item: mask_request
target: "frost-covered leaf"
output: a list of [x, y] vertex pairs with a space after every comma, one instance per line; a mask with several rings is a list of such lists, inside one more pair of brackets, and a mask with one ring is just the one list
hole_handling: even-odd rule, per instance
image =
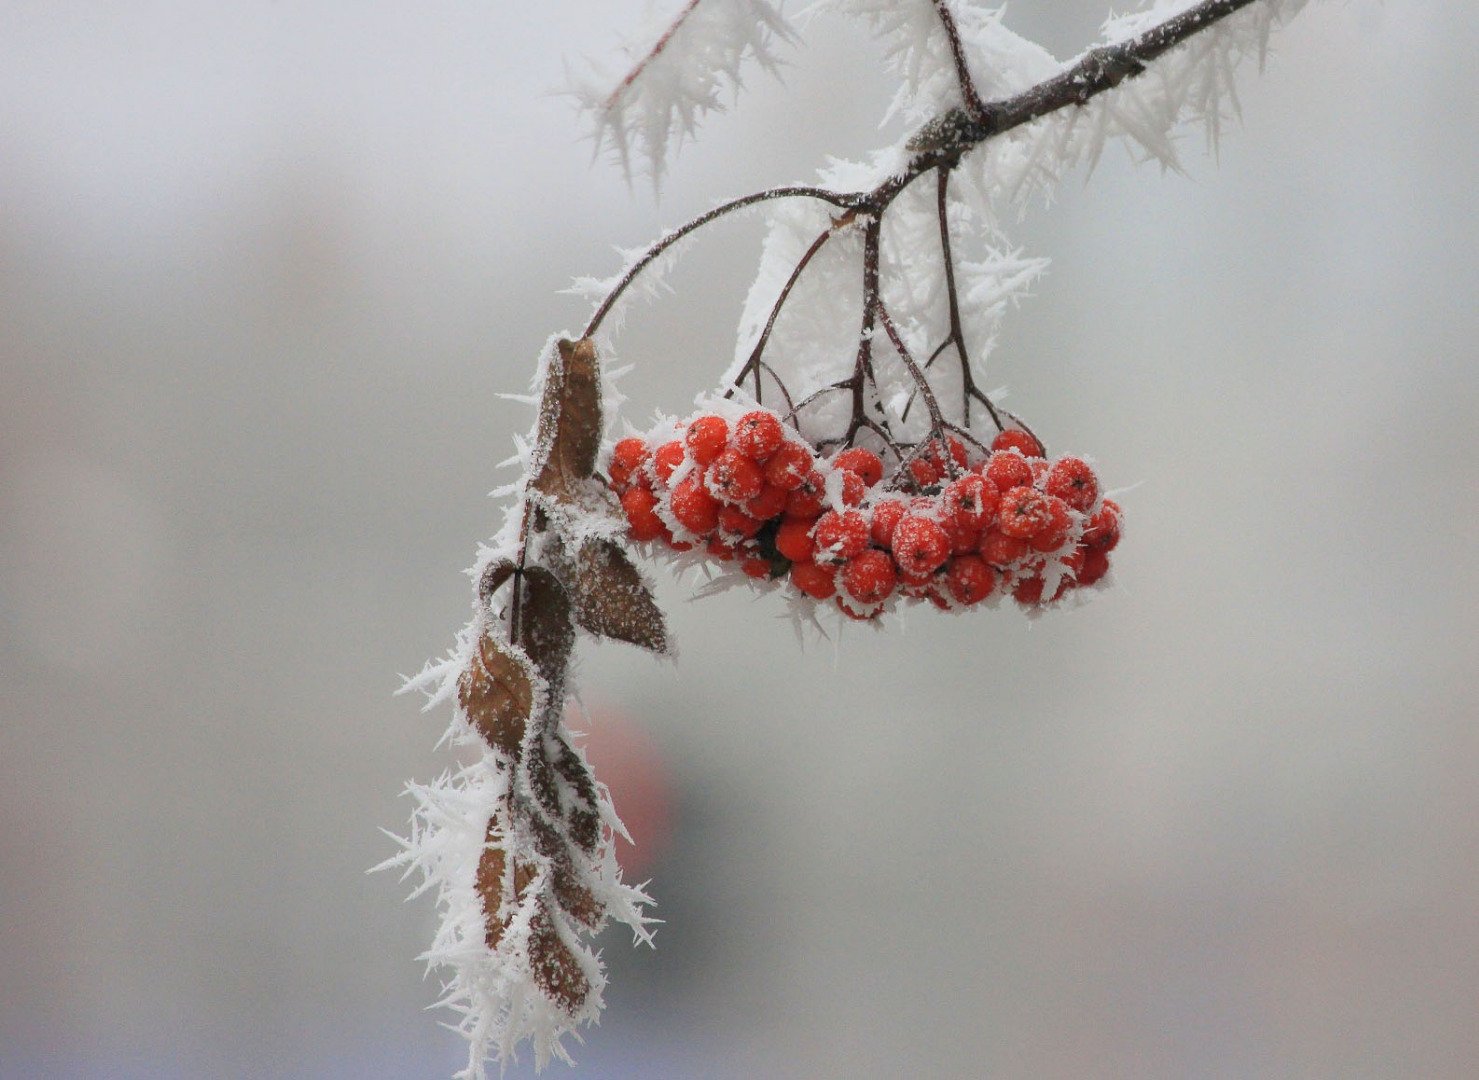
[[521, 574], [518, 614], [514, 624], [519, 644], [532, 660], [541, 677], [549, 684], [551, 704], [563, 703], [563, 686], [568, 659], [574, 643], [574, 629], [569, 598], [564, 587], [552, 572], [540, 566], [530, 566]]
[[[538, 874], [538, 865], [531, 862], [516, 863], [511, 883], [505, 881], [507, 859], [494, 823], [490, 820], [486, 832], [486, 845], [479, 861], [476, 877], [476, 891], [481, 898], [486, 920], [485, 941], [489, 950], [497, 950], [508, 927], [514, 912]], [[505, 889], [509, 889], [509, 897], [505, 898]]]
[[569, 567], [565, 580], [572, 594], [575, 621], [583, 629], [598, 636], [626, 642], [659, 654], [667, 653], [668, 641], [664, 617], [653, 598], [650, 586], [622, 547], [614, 541], [591, 537], [583, 543]]
[[571, 74], [569, 91], [589, 117], [596, 146], [610, 149], [630, 178], [633, 152], [643, 157], [654, 184], [658, 183], [673, 146], [694, 134], [700, 121], [708, 112], [723, 111], [722, 92], [727, 88], [738, 94], [745, 64], [752, 61], [772, 73], [779, 67], [774, 43], [794, 39], [778, 5], [767, 0], [686, 0], [676, 14], [652, 24], [625, 44], [625, 70], [621, 74], [590, 61], [584, 73]]
[[531, 924], [529, 954], [535, 981], [543, 992], [571, 1015], [578, 1013], [590, 994], [591, 984], [575, 954], [564, 939], [557, 922], [551, 915], [546, 904], [540, 903]]
[[599, 363], [594, 342], [587, 337], [578, 341], [560, 340], [547, 368], [540, 402], [535, 453], [537, 471], [531, 487], [559, 501], [572, 500], [579, 483], [593, 476], [603, 428]]
[[468, 721], [490, 746], [513, 758], [518, 755], [532, 711], [534, 696], [534, 678], [528, 660], [488, 631], [482, 634], [470, 660], [458, 680], [458, 698]]

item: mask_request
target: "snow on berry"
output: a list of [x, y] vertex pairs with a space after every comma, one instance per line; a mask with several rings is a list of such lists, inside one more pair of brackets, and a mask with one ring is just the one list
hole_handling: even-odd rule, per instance
[[723, 418], [715, 415], [705, 415], [697, 418], [689, 424], [685, 437], [685, 444], [689, 454], [695, 462], [702, 466], [710, 465], [724, 451], [728, 438], [728, 424]]
[[911, 514], [902, 518], [893, 531], [892, 543], [894, 560], [906, 575], [918, 577], [931, 573], [944, 563], [950, 553], [952, 545], [946, 532], [940, 524], [928, 518]]
[[885, 552], [873, 549], [863, 551], [846, 563], [841, 572], [841, 582], [846, 593], [860, 604], [869, 606], [879, 604], [892, 593], [896, 585], [897, 575], [893, 562]]
[[751, 458], [736, 450], [722, 451], [708, 467], [705, 476], [708, 489], [716, 498], [728, 504], [744, 503], [759, 495], [764, 487], [764, 477], [759, 465]]
[[1060, 498], [1072, 508], [1081, 512], [1089, 510], [1098, 499], [1098, 485], [1092, 469], [1085, 461], [1079, 458], [1065, 456], [1054, 462], [1049, 469], [1043, 487], [1046, 493]]
[[852, 509], [839, 513], [831, 510], [819, 519], [813, 533], [816, 549], [816, 561], [836, 563], [855, 558], [867, 550], [870, 540], [870, 529], [868, 521], [862, 514]]
[[956, 437], [896, 449], [892, 474], [880, 454], [850, 446], [825, 459], [775, 412], [715, 399], [711, 410], [617, 442], [611, 449], [606, 469], [633, 541], [656, 542], [658, 551], [691, 552], [683, 566], [707, 559], [726, 567], [716, 585], [748, 580], [758, 588], [787, 587], [805, 603], [829, 601], [849, 618], [872, 621], [900, 604], [923, 602], [956, 613], [1009, 594], [1027, 611], [1037, 611], [1076, 589], [1103, 581], [1120, 534], [1120, 507], [1102, 496], [1092, 465], [1077, 455], [1045, 459], [1037, 439], [1016, 428], [997, 435], [990, 451], [977, 451]]
[[853, 447], [841, 452], [834, 457], [831, 463], [834, 469], [849, 471], [856, 474], [867, 487], [876, 486], [883, 478], [883, 463], [877, 454], [864, 448]]
[[1024, 430], [1018, 429], [1008, 429], [999, 433], [993, 440], [991, 444], [992, 450], [997, 451], [1012, 449], [1019, 450], [1025, 457], [1042, 457], [1044, 452], [1040, 442], [1032, 435]]
[[758, 462], [766, 462], [777, 450], [785, 440], [784, 429], [778, 417], [768, 411], [756, 410], [743, 415], [735, 425], [732, 442], [737, 450]]

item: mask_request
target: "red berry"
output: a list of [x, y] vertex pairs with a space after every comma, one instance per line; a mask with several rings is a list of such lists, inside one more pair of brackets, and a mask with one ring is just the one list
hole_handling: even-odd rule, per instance
[[673, 516], [683, 527], [696, 534], [705, 535], [713, 531], [718, 525], [719, 504], [703, 486], [702, 478], [696, 470], [688, 474], [676, 487], [671, 495], [670, 506]]
[[718, 518], [719, 527], [726, 532], [740, 536], [746, 539], [754, 537], [764, 524], [736, 506], [725, 506], [720, 510]]
[[995, 567], [1005, 567], [1021, 559], [1028, 553], [1028, 543], [1021, 538], [1009, 536], [996, 529], [987, 531], [981, 542], [980, 553], [984, 561]]
[[938, 483], [942, 475], [942, 470], [939, 464], [927, 456], [921, 456], [909, 463], [909, 472], [916, 485], [920, 488], [928, 488]]
[[793, 585], [803, 593], [818, 600], [825, 600], [833, 596], [836, 591], [834, 569], [821, 567], [809, 562], [797, 562], [790, 569], [790, 579]]
[[934, 521], [910, 514], [903, 517], [895, 527], [892, 538], [893, 556], [902, 572], [910, 577], [921, 577], [932, 572], [944, 563], [950, 553], [951, 545], [945, 530]]
[[1041, 576], [1034, 575], [1019, 579], [1013, 587], [1013, 597], [1021, 604], [1025, 606], [1034, 606], [1040, 604], [1045, 583]]
[[1050, 553], [1058, 550], [1067, 542], [1068, 533], [1072, 526], [1072, 517], [1067, 504], [1055, 495], [1044, 495], [1043, 499], [1046, 505], [1046, 521], [1030, 538], [1030, 544], [1034, 550], [1045, 553]]
[[859, 475], [851, 471], [844, 470], [837, 474], [840, 478], [840, 501], [843, 506], [854, 507], [861, 504], [866, 494], [866, 485]]
[[855, 610], [851, 607], [844, 596], [838, 595], [835, 601], [835, 606], [846, 616], [855, 621], [871, 621], [874, 617], [874, 613], [866, 613]]
[[657, 449], [653, 456], [653, 469], [656, 477], [662, 484], [670, 484], [672, 473], [681, 465], [685, 459], [685, 452], [683, 444], [676, 440], [665, 443]]
[[1086, 513], [1098, 499], [1098, 481], [1091, 467], [1081, 459], [1074, 457], [1062, 457], [1053, 463], [1049, 469], [1043, 487], [1045, 492], [1063, 499], [1071, 508]]
[[785, 511], [786, 516], [792, 518], [815, 518], [822, 512], [824, 505], [824, 479], [819, 472], [811, 471], [804, 479], [789, 495]]
[[828, 512], [820, 517], [813, 533], [817, 561], [837, 563], [857, 557], [867, 549], [870, 538], [870, 530], [868, 522], [864, 515], [854, 510], [840, 512]]
[[868, 605], [876, 604], [887, 598], [894, 590], [897, 578], [893, 562], [886, 553], [876, 550], [866, 550], [848, 561], [841, 572], [840, 580], [846, 593], [861, 604]]
[[645, 442], [641, 438], [629, 437], [618, 441], [613, 448], [608, 471], [614, 487], [623, 488], [628, 486], [634, 473], [643, 465], [651, 454]]
[[1109, 559], [1103, 550], [1089, 550], [1084, 553], [1082, 567], [1076, 575], [1078, 583], [1085, 586], [1094, 584], [1103, 578], [1109, 570]]
[[788, 519], [782, 522], [777, 532], [774, 543], [775, 548], [780, 554], [794, 563], [812, 562], [815, 552], [815, 544], [811, 535], [814, 519]]
[[813, 459], [809, 450], [796, 442], [785, 442], [777, 449], [766, 463], [765, 475], [768, 482], [787, 492], [794, 490], [801, 485], [812, 471]]
[[995, 573], [980, 557], [972, 555], [959, 555], [951, 559], [946, 574], [946, 585], [950, 594], [958, 602], [965, 605], [975, 604], [989, 596], [995, 584]]
[[735, 448], [758, 462], [763, 462], [772, 456], [786, 438], [780, 421], [774, 414], [767, 411], [757, 410], [745, 414], [736, 423], [733, 439]]
[[727, 450], [720, 454], [708, 467], [705, 477], [709, 491], [722, 501], [731, 504], [746, 502], [760, 494], [764, 486], [763, 472], [756, 462], [736, 450]]
[[858, 475], [866, 486], [870, 487], [880, 482], [883, 475], [883, 463], [877, 454], [864, 448], [854, 447], [842, 451], [833, 459], [832, 464], [835, 469], [847, 470]]
[[1018, 429], [1007, 429], [999, 433], [993, 440], [991, 446], [993, 450], [1005, 450], [1011, 448], [1017, 449], [1024, 455], [1030, 457], [1043, 457], [1043, 448], [1037, 439], [1032, 435], [1024, 430]]
[[763, 522], [779, 516], [785, 511], [789, 493], [773, 484], [767, 482], [758, 495], [745, 504], [745, 513]]
[[706, 414], [695, 419], [689, 424], [684, 440], [690, 455], [699, 466], [707, 466], [717, 459], [724, 450], [728, 440], [728, 425], [722, 417]]
[[1030, 486], [1033, 478], [1032, 471], [1025, 458], [1013, 449], [992, 454], [983, 472], [984, 476], [1001, 492], [1020, 486]]
[[932, 443], [927, 452], [929, 458], [940, 470], [943, 476], [951, 471], [950, 463], [960, 469], [965, 469], [969, 460], [966, 446], [958, 437], [950, 436], [944, 445], [938, 439]]
[[982, 534], [981, 530], [959, 522], [948, 520], [942, 523], [950, 542], [952, 554], [959, 555], [974, 554], [978, 551]]
[[1100, 510], [1090, 518], [1083, 534], [1083, 543], [1091, 550], [1106, 552], [1114, 549], [1120, 538], [1120, 507], [1113, 500], [1105, 499]]
[[658, 501], [652, 491], [639, 487], [633, 487], [621, 495], [621, 503], [628, 519], [630, 536], [636, 541], [646, 541], [655, 540], [668, 530], [654, 511]]
[[873, 543], [882, 548], [890, 548], [894, 530], [899, 521], [907, 511], [906, 505], [899, 499], [888, 499], [874, 505], [871, 510], [871, 519], [870, 532]]
[[769, 561], [762, 558], [752, 556], [744, 559], [741, 563], [741, 569], [746, 575], [756, 579], [765, 580], [771, 577], [771, 565]]
[[706, 548], [709, 555], [720, 561], [728, 561], [734, 558], [736, 553], [734, 548], [722, 540], [719, 536], [715, 535], [709, 539]]
[[942, 493], [943, 512], [942, 519], [948, 525], [957, 525], [966, 529], [980, 530], [988, 526], [994, 518], [1000, 494], [992, 483], [978, 474], [968, 473], [948, 484]]
[[1029, 486], [1017, 486], [1003, 493], [1000, 500], [998, 529], [1006, 535], [1023, 539], [1030, 539], [1051, 522], [1051, 514], [1047, 496]]

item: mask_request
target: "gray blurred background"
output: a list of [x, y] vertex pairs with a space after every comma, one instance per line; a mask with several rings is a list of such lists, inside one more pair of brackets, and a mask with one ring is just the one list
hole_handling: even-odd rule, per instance
[[[683, 658], [675, 668], [610, 645], [583, 654], [594, 763], [646, 840], [639, 859], [667, 921], [652, 952], [608, 934], [609, 1013], [577, 1053], [579, 1078], [1479, 1077], [1479, 610], [1474, 101], [1479, 100], [1476, 19], [1459, 0], [1318, 3], [1279, 36], [1267, 73], [1242, 72], [1244, 116], [1215, 163], [1190, 146], [1189, 177], [1165, 176], [1117, 151], [1016, 231], [1054, 270], [1007, 326], [991, 379], [1055, 446], [1094, 453], [1112, 487], [1135, 482], [1115, 592], [1033, 624], [1009, 610], [950, 620], [923, 611], [887, 631], [798, 644], [775, 603], [733, 594], [697, 603], [658, 569]], [[780, 84], [763, 77], [678, 160], [660, 203], [591, 155], [559, 86], [563, 58], [607, 51], [639, 4], [2, 1], [0, 25], [0, 1077], [441, 1077], [463, 1056], [414, 957], [430, 942], [435, 912], [389, 875], [366, 876], [410, 813], [400, 787], [450, 764], [434, 746], [449, 718], [391, 693], [464, 622], [474, 544], [495, 526], [495, 468], [529, 417], [496, 393], [523, 390], [540, 344], [588, 312], [559, 289], [723, 196], [809, 176], [825, 154], [862, 155], [891, 91], [867, 36], [849, 23], [820, 23]], [[676, 268], [674, 298], [634, 313], [621, 340], [632, 420], [686, 407], [726, 363], [760, 233], [755, 221], [717, 226]], [[1105, 0], [1018, 1], [1008, 22], [1066, 56], [1094, 37]]]

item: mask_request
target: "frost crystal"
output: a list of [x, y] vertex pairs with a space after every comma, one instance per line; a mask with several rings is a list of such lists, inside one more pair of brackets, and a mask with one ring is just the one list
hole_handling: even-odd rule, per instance
[[634, 146], [644, 159], [655, 186], [659, 181], [673, 143], [694, 135], [701, 119], [710, 111], [724, 111], [721, 96], [726, 84], [736, 95], [742, 86], [742, 69], [749, 60], [774, 73], [779, 61], [773, 50], [775, 40], [790, 41], [794, 36], [776, 6], [764, 0], [688, 0], [674, 18], [649, 26], [624, 47], [630, 66], [620, 75], [590, 61], [586, 72], [571, 76], [570, 92], [590, 118], [596, 144], [610, 148], [629, 177]]

